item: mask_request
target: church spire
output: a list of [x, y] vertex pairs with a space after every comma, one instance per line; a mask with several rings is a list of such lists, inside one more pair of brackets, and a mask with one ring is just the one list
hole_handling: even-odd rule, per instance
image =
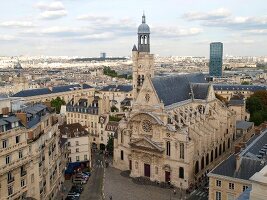
[[143, 10], [142, 23], [146, 23], [145, 14]]

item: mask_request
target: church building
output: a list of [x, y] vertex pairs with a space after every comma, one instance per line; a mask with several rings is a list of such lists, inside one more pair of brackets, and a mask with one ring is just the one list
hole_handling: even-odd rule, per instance
[[117, 135], [114, 141], [114, 159], [113, 163], [114, 167], [123, 170], [130, 170], [130, 177], [146, 177], [153, 181], [164, 182], [168, 182], [180, 188], [186, 189], [198, 183], [207, 173], [210, 170], [222, 160], [230, 150], [235, 137], [235, 114], [215, 97], [213, 86], [205, 81], [205, 77], [201, 74], [174, 75], [157, 77], [154, 74], [154, 58], [150, 51], [150, 29], [146, 22], [145, 16], [142, 16], [142, 23], [138, 28], [138, 48], [134, 45], [132, 50], [133, 68], [133, 95], [134, 101], [132, 109], [119, 123]]

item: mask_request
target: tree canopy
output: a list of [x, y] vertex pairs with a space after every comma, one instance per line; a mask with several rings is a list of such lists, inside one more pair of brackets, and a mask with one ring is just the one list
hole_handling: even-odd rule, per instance
[[259, 125], [265, 121], [267, 120], [267, 91], [256, 91], [255, 93], [248, 98], [247, 97], [246, 106], [250, 114], [250, 121], [254, 122], [256, 124], [254, 125]]
[[64, 100], [59, 97], [55, 98], [57, 99], [52, 99], [51, 102], [51, 106], [55, 108], [57, 113], [60, 113], [61, 105], [65, 105], [66, 104]]

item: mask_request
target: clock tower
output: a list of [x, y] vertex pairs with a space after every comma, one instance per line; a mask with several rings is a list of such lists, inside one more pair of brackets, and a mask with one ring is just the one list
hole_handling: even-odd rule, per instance
[[143, 13], [142, 19], [142, 23], [138, 28], [138, 50], [135, 44], [132, 50], [133, 70], [133, 98], [136, 99], [145, 79], [145, 78], [150, 77], [154, 77], [154, 55], [150, 53], [150, 29], [148, 25], [146, 23], [146, 18], [144, 14]]

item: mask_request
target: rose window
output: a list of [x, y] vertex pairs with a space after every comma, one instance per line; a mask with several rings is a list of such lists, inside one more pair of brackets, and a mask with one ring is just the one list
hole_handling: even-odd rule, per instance
[[142, 127], [145, 132], [150, 132], [152, 129], [152, 125], [150, 121], [146, 120], [144, 120], [142, 124]]

